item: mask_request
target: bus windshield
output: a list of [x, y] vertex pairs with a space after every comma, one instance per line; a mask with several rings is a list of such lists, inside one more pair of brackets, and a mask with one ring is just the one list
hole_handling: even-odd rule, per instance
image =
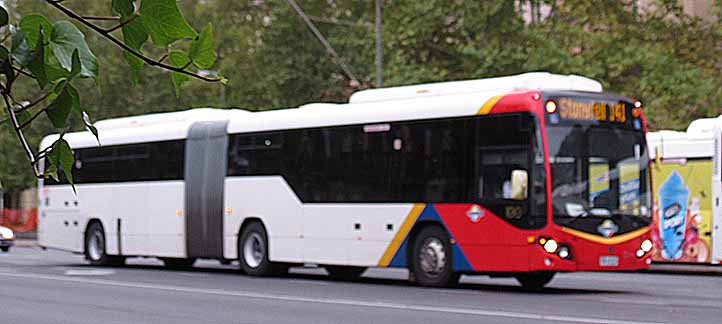
[[596, 233], [601, 219], [613, 219], [620, 227], [616, 233], [627, 232], [648, 225], [651, 213], [648, 180], [648, 158], [643, 132], [639, 130], [627, 129], [608, 124], [585, 125], [578, 123], [571, 125], [553, 125], [547, 130], [552, 182], [552, 199], [554, 222], [560, 225], [591, 233]]

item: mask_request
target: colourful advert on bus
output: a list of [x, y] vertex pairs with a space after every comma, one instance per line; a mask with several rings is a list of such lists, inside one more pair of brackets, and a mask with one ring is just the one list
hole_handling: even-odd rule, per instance
[[654, 173], [655, 211], [652, 235], [656, 251], [653, 255], [654, 261], [675, 262], [710, 262], [710, 236], [704, 234], [709, 232], [711, 227], [711, 177], [712, 165], [710, 160], [702, 160], [688, 161], [663, 162]]

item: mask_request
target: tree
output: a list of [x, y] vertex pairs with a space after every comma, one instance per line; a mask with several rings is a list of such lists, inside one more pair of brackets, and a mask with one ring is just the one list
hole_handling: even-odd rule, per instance
[[[174, 0], [117, 0], [105, 1], [107, 15], [95, 15], [84, 6], [74, 5], [83, 9], [82, 13], [63, 0], [35, 1], [31, 6], [43, 6], [52, 8], [69, 20], [58, 20], [52, 21], [42, 14], [11, 15], [14, 11], [0, 6], [0, 26], [5, 31], [0, 49], [0, 91], [8, 116], [1, 122], [10, 124], [36, 177], [52, 177], [57, 179], [59, 170], [66, 170], [65, 175], [72, 184], [73, 153], [68, 143], [63, 137], [75, 122], [80, 123], [98, 138], [98, 132], [91, 122], [88, 112], [83, 108], [77, 85], [85, 80], [99, 81], [100, 67], [97, 58], [86, 42], [86, 36], [72, 21], [122, 49], [124, 58], [130, 69], [132, 82], [137, 84], [139, 73], [145, 64], [171, 72], [171, 80], [178, 97], [182, 85], [193, 78], [211, 82], [226, 82], [217, 72], [211, 71], [216, 59], [211, 24], [207, 24], [199, 33], [186, 21]], [[45, 116], [47, 120], [60, 135], [54, 143], [42, 151], [35, 152], [25, 134], [40, 116]], [[30, 98], [28, 91], [19, 94], [13, 86], [23, 78], [30, 79], [35, 85], [35, 96]], [[38, 164], [43, 158], [48, 160], [47, 168], [42, 172]], [[161, 52], [160, 58], [152, 58], [151, 53]], [[147, 49], [152, 44], [157, 49]]]

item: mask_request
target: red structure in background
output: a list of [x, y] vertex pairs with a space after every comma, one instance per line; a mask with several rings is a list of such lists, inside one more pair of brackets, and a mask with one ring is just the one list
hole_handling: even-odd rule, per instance
[[0, 225], [11, 229], [16, 232], [33, 232], [37, 230], [37, 211], [36, 207], [31, 209], [2, 209], [2, 213], [0, 215]]

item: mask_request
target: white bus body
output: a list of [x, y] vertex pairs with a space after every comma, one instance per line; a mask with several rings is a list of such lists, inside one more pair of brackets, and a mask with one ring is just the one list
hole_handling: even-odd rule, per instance
[[[261, 220], [268, 234], [270, 260], [279, 262], [373, 266], [387, 266], [390, 246], [398, 246], [409, 229], [404, 223], [408, 215], [416, 210], [414, 204], [406, 203], [303, 204], [281, 176], [227, 177], [223, 171], [222, 185], [203, 182], [190, 184], [188, 178], [174, 180], [76, 184], [77, 195], [69, 185], [46, 185], [39, 183], [39, 222], [38, 237], [40, 246], [81, 253], [85, 252], [85, 233], [91, 220], [102, 224], [106, 240], [105, 249], [109, 255], [185, 258], [202, 257], [231, 260], [239, 258], [237, 247], [239, 231], [244, 221], [252, 218]], [[353, 95], [349, 104], [313, 104], [296, 108], [253, 113], [240, 110], [199, 109], [102, 121], [97, 123], [102, 148], [126, 144], [189, 139], [190, 133], [206, 142], [232, 134], [341, 125], [381, 125], [390, 121], [416, 120], [476, 115], [482, 105], [492, 97], [515, 91], [538, 89], [577, 90], [601, 92], [601, 85], [596, 81], [575, 76], [562, 76], [545, 73], [531, 73], [518, 76], [362, 91]], [[211, 233], [195, 227], [193, 236], [188, 233], [188, 208], [195, 208], [219, 197], [223, 199], [217, 212], [222, 213], [222, 237], [220, 242], [203, 243]], [[186, 160], [185, 174], [216, 174], [226, 161], [220, 161], [210, 147], [196, 146], [192, 160]], [[74, 150], [98, 147], [96, 140], [89, 132], [67, 133], [65, 138]], [[59, 136], [53, 135], [43, 139], [40, 150], [52, 144]], [[194, 198], [204, 195], [200, 202], [188, 203], [188, 197]], [[200, 228], [210, 224], [204, 218], [198, 221]]]
[[[722, 199], [722, 179], [720, 174], [722, 121], [722, 116], [718, 118], [707, 118], [693, 121], [685, 132], [661, 131], [648, 133], [647, 137], [650, 155], [655, 162], [654, 175], [654, 185], [655, 205], [660, 206], [660, 188], [673, 171], [679, 174], [684, 181], [684, 185], [688, 191], [688, 213], [685, 225], [677, 229], [677, 234], [684, 238], [680, 241], [664, 236], [664, 223], [663, 211], [657, 210], [653, 234], [657, 251], [654, 255], [654, 260], [662, 262], [692, 262], [717, 264], [722, 262], [722, 208], [720, 200]], [[679, 249], [678, 253], [662, 253], [666, 243], [668, 249]]]

